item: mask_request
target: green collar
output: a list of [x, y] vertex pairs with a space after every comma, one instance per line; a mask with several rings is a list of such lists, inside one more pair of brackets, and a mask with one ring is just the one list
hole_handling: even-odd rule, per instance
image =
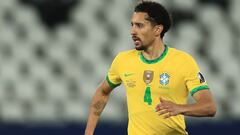
[[166, 55], [168, 52], [168, 48], [169, 50], [168, 46], [165, 45], [165, 48], [163, 52], [160, 57], [156, 58], [157, 59], [149, 60], [145, 59], [141, 51], [140, 55], [140, 58], [144, 63], [149, 64], [154, 64], [162, 60]]

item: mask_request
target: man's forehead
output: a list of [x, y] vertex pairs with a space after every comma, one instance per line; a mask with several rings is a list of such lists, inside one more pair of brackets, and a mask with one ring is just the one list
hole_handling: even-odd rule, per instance
[[137, 21], [146, 22], [147, 21], [148, 23], [147, 17], [148, 19], [148, 14], [144, 12], [134, 12], [132, 16], [132, 22]]
[[144, 19], [148, 17], [148, 14], [144, 12], [134, 12], [132, 17], [135, 17]]

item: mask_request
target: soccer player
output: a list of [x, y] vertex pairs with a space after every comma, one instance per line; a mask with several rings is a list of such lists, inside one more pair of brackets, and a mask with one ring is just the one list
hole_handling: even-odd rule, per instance
[[[169, 29], [171, 25], [171, 17], [165, 8], [159, 3], [151, 1], [141, 1], [135, 8], [131, 22], [131, 34], [135, 45], [135, 49], [119, 53], [115, 58], [110, 68], [105, 81], [98, 87], [92, 100], [85, 135], [92, 135], [99, 119], [100, 115], [109, 99], [109, 96], [113, 89], [123, 83], [125, 87], [127, 95], [128, 115], [128, 135], [187, 135], [184, 116], [205, 117], [213, 117], [216, 112], [215, 104], [207, 83], [199, 69], [195, 61], [189, 54], [167, 46], [163, 42], [164, 35]], [[191, 104], [187, 104], [187, 98], [189, 94], [194, 98], [196, 102]]]

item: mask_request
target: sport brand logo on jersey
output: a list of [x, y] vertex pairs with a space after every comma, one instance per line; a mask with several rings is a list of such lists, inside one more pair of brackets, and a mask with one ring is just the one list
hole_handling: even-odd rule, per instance
[[127, 77], [134, 75], [134, 73], [124, 73], [124, 76]]
[[147, 85], [151, 83], [153, 79], [154, 73], [153, 71], [149, 70], [145, 70], [143, 75], [143, 79], [144, 81]]
[[197, 75], [200, 81], [200, 83], [202, 83], [206, 82], [206, 81], [204, 77], [200, 71]]
[[169, 84], [169, 80], [170, 76], [166, 73], [162, 73], [160, 76], [160, 84], [165, 86]]

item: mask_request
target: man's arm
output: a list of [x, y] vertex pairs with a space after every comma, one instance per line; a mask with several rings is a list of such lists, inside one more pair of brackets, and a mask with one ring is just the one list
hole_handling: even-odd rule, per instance
[[182, 114], [187, 116], [202, 117], [211, 117], [215, 116], [216, 112], [216, 106], [214, 102], [213, 98], [210, 91], [208, 90], [201, 90], [194, 94], [193, 97], [195, 99], [196, 103], [183, 105], [173, 103], [173, 102], [165, 100], [161, 98], [160, 99], [160, 105], [159, 103], [156, 107], [156, 111], [159, 112], [159, 115], [164, 115], [165, 118], [170, 118], [168, 117], [179, 115], [177, 114]]
[[105, 106], [108, 101], [111, 91], [113, 90], [109, 85], [107, 81], [104, 81], [97, 89], [91, 103], [89, 114], [88, 120], [85, 132], [85, 135], [93, 135], [95, 129], [98, 122], [100, 116]]

